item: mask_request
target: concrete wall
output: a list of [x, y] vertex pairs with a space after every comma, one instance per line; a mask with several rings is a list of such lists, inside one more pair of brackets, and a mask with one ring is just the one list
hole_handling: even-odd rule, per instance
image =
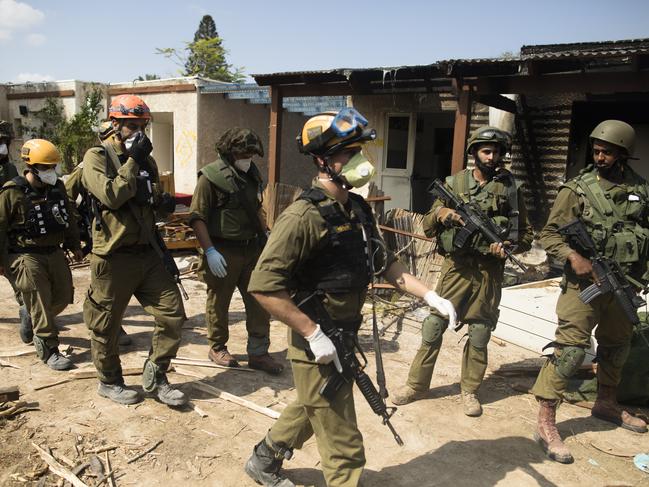
[[[252, 129], [259, 135], [263, 142], [265, 154], [263, 158], [254, 158], [266, 182], [268, 175], [268, 151], [270, 112], [269, 106], [261, 104], [251, 104], [241, 100], [228, 99], [222, 94], [204, 94], [199, 96], [199, 118], [200, 136], [198, 140], [198, 161], [197, 170], [215, 160], [216, 156], [215, 145], [217, 139], [225, 130], [234, 126], [245, 127]], [[300, 186], [308, 186], [315, 172], [311, 170], [312, 166], [307, 158], [301, 155], [296, 148], [295, 137], [307, 119], [304, 115], [284, 111], [283, 116], [281, 151], [280, 182]]]

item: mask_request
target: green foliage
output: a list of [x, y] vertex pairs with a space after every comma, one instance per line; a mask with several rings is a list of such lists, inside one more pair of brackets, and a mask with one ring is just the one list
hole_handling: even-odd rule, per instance
[[159, 75], [155, 74], [146, 74], [143, 76], [138, 76], [137, 81], [144, 81], [157, 80], [161, 79]]
[[199, 76], [226, 82], [240, 82], [244, 80], [243, 68], [235, 68], [226, 61], [227, 50], [222, 45], [222, 40], [218, 35], [212, 16], [206, 15], [202, 19], [194, 36], [194, 41], [186, 43], [185, 49], [179, 52], [176, 48], [156, 48], [156, 53], [166, 57], [182, 68], [179, 73], [184, 76]]
[[204, 15], [199, 24], [199, 26], [194, 36], [194, 42], [203, 39], [205, 40], [219, 37], [217, 32], [215, 23], [213, 19], [210, 15]]
[[44, 108], [34, 113], [35, 117], [42, 122], [38, 127], [25, 127], [24, 130], [34, 138], [44, 138], [55, 144], [61, 153], [63, 161], [62, 165], [64, 173], [69, 173], [83, 158], [86, 151], [97, 143], [96, 127], [99, 121], [99, 114], [103, 108], [103, 92], [98, 86], [92, 86], [85, 96], [84, 101], [79, 112], [68, 120], [65, 116], [61, 100], [57, 98], [50, 98], [46, 99]]

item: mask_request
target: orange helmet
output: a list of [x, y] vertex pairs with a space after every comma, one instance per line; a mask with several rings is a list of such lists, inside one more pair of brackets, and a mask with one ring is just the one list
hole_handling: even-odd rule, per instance
[[150, 109], [142, 99], [134, 95], [119, 95], [112, 99], [109, 109], [109, 117], [118, 119], [129, 118], [151, 119]]

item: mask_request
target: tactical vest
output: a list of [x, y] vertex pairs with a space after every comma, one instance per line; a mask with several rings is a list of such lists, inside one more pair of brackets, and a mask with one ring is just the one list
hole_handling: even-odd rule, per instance
[[615, 186], [606, 192], [597, 181], [596, 169], [591, 165], [581, 171], [579, 175], [562, 186], [570, 189], [578, 195], [583, 207], [581, 216], [599, 252], [606, 257], [615, 259], [628, 272], [634, 267], [634, 263], [644, 263], [649, 255], [649, 229], [644, 226], [649, 212], [649, 186], [629, 166], [625, 166], [625, 171], [631, 171], [633, 183]]
[[23, 228], [17, 231], [29, 238], [35, 238], [62, 231], [69, 226], [69, 216], [67, 212], [65, 201], [65, 193], [58, 186], [50, 187], [48, 185], [43, 193], [36, 192], [24, 177], [19, 176], [12, 179], [12, 181], [25, 195], [24, 203], [25, 207], [25, 222]]
[[[511, 241], [514, 245], [518, 243], [519, 237], [519, 214], [518, 187], [512, 174], [507, 171], [498, 176], [485, 184], [476, 195], [471, 195], [471, 185], [473, 178], [472, 169], [466, 169], [460, 173], [446, 178], [446, 184], [465, 202], [476, 206], [492, 219], [496, 226], [502, 230], [500, 235], [502, 239]], [[453, 244], [458, 227], [442, 227], [438, 233], [438, 242], [440, 253], [444, 255], [459, 251]], [[483, 254], [489, 254], [489, 244], [481, 235], [477, 233], [468, 247], [461, 251], [466, 252], [475, 252]]]
[[219, 191], [225, 195], [225, 202], [215, 209], [210, 209], [209, 218], [207, 223], [209, 235], [214, 237], [231, 240], [245, 240], [254, 238], [257, 234], [258, 225], [251, 221], [241, 199], [245, 198], [250, 207], [257, 211], [260, 205], [260, 192], [262, 185], [261, 175], [255, 165], [251, 164], [249, 171], [243, 176], [220, 158], [201, 169], [198, 174], [206, 177]]
[[349, 199], [353, 212], [351, 217], [346, 214], [335, 201], [328, 200], [321, 189], [311, 188], [302, 193], [299, 199], [308, 201], [314, 205], [324, 220], [327, 231], [316, 254], [305, 263], [297, 272], [297, 282], [299, 291], [313, 291], [317, 290], [333, 293], [360, 292], [366, 289], [372, 278], [368, 257], [368, 248], [363, 232], [363, 227], [368, 238], [373, 235], [373, 217], [371, 209], [361, 196], [350, 193]]

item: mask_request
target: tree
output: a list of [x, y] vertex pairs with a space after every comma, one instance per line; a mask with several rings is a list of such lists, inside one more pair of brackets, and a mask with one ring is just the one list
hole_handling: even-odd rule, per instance
[[143, 76], [137, 76], [139, 77], [135, 80], [138, 81], [144, 81], [157, 80], [161, 79], [159, 75], [155, 74], [146, 74]]
[[65, 173], [69, 173], [82, 160], [85, 153], [88, 149], [97, 144], [97, 134], [96, 130], [99, 120], [99, 114], [103, 108], [103, 91], [97, 86], [92, 86], [85, 96], [84, 101], [78, 113], [67, 120], [64, 114], [62, 102], [57, 98], [46, 98], [45, 107], [33, 113], [41, 122], [40, 126], [34, 127], [25, 127], [25, 131], [35, 138], [44, 138], [55, 144], [61, 153], [63, 161], [62, 165]]
[[185, 53], [180, 52], [175, 48], [157, 48], [155, 52], [171, 59], [184, 69], [179, 71], [182, 76], [200, 76], [220, 81], [233, 82], [240, 82], [244, 80], [243, 68], [235, 68], [226, 61], [227, 50], [222, 45], [222, 40], [218, 35], [213, 18], [209, 15], [205, 15], [201, 20], [195, 33], [193, 42], [186, 43]]

